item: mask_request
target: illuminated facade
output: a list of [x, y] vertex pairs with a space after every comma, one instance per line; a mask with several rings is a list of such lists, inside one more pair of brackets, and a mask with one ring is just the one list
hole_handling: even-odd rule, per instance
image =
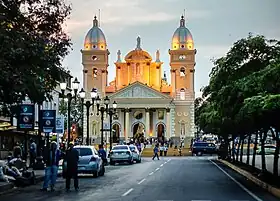
[[[146, 138], [152, 137], [162, 139], [173, 139], [175, 143], [182, 139], [189, 141], [194, 135], [194, 70], [196, 49], [195, 51], [192, 35], [185, 25], [185, 20], [183, 16], [180, 21], [180, 25], [174, 33], [172, 39], [171, 49], [169, 50], [171, 83], [167, 82], [166, 72], [162, 77], [163, 62], [160, 59], [160, 53], [157, 49], [155, 61], [149, 53], [142, 49], [141, 44], [141, 38], [137, 37], [136, 48], [129, 52], [123, 59], [120, 50], [117, 53], [117, 60], [115, 64], [116, 78], [112, 81], [108, 83], [108, 59], [109, 53], [104, 33], [102, 31], [99, 26], [96, 17], [93, 21], [93, 26], [88, 32], [85, 39], [83, 51], [81, 49], [84, 80], [83, 87], [88, 92], [93, 88], [97, 88], [99, 96], [103, 97], [108, 96], [111, 101], [117, 101], [118, 105], [117, 114], [114, 118], [113, 123], [114, 134], [113, 141], [128, 140], [133, 137], [136, 133], [143, 133]], [[95, 142], [100, 142], [100, 117], [93, 114], [90, 118], [90, 133]], [[105, 121], [105, 128], [108, 124], [108, 118]], [[84, 126], [84, 133], [86, 133], [86, 126]], [[89, 93], [87, 93], [87, 97], [89, 98]], [[109, 136], [105, 134], [105, 138]]]

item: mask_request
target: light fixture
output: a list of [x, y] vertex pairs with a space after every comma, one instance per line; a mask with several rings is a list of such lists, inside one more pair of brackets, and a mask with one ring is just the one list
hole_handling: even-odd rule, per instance
[[60, 86], [61, 90], [66, 90], [67, 84], [66, 82], [62, 82], [61, 84], [60, 82]]
[[81, 99], [84, 99], [86, 95], [86, 93], [83, 88], [82, 88], [79, 93]]
[[91, 98], [94, 99], [97, 97], [97, 91], [94, 87], [91, 92]]
[[100, 103], [101, 100], [99, 96], [98, 95], [96, 99], [96, 103], [99, 107]]
[[112, 105], [113, 105], [113, 109], [116, 109], [117, 108], [117, 104], [115, 100]]
[[73, 82], [73, 89], [76, 90], [80, 87], [79, 86], [80, 82], [78, 81], [77, 77], [76, 77]]
[[104, 104], [107, 106], [108, 106], [110, 101], [107, 95], [104, 100]]

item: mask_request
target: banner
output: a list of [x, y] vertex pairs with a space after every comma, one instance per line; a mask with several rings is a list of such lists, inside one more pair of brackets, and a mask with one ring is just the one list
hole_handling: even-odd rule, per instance
[[40, 130], [45, 133], [49, 133], [57, 131], [56, 130], [56, 110], [41, 110], [39, 122], [40, 122]]
[[64, 132], [64, 116], [62, 115], [57, 115], [56, 120], [56, 133], [63, 134]]
[[24, 131], [33, 131], [34, 129], [35, 111], [35, 109], [34, 104], [21, 104], [19, 107], [18, 119], [17, 124], [17, 130]]

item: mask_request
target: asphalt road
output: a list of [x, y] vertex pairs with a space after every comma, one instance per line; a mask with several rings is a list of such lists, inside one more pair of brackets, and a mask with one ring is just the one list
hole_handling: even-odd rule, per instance
[[90, 201], [94, 200], [113, 201], [275, 201], [279, 200], [269, 194], [218, 162], [215, 161], [213, 157], [185, 157], [181, 158], [172, 157], [153, 161], [146, 157], [141, 164], [113, 166], [107, 167], [107, 171], [104, 177], [94, 178], [83, 176], [80, 179], [80, 192], [73, 191], [67, 193], [64, 189], [64, 182], [62, 178], [58, 181], [56, 192], [39, 192], [41, 185], [28, 187], [9, 194], [1, 195], [0, 201]]

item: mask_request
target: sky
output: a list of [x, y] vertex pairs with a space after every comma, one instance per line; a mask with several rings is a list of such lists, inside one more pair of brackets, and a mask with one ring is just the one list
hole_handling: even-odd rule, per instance
[[73, 44], [71, 53], [64, 59], [63, 64], [65, 68], [69, 69], [74, 77], [77, 77], [82, 84], [82, 77], [81, 50], [83, 46], [85, 35], [92, 26], [92, 22], [94, 15], [98, 15], [98, 10], [101, 9], [101, 18], [100, 23], [107, 40], [107, 46], [110, 51], [108, 73], [109, 71], [109, 82], [113, 80], [115, 76], [115, 67], [114, 63], [117, 57], [117, 51], [121, 50], [123, 58], [130, 51], [136, 48], [136, 37], [141, 36], [141, 48], [149, 52], [154, 59], [156, 50], [160, 49], [161, 61], [164, 61], [163, 69], [166, 73], [170, 82], [170, 75], [169, 56], [168, 51], [171, 47], [171, 40], [174, 32], [179, 26], [180, 16], [185, 12], [187, 28], [191, 31], [197, 52], [196, 57], [195, 86], [196, 96], [201, 96], [200, 89], [208, 84], [209, 80], [209, 74], [213, 66], [211, 60], [225, 55], [234, 42], [247, 36], [251, 31], [254, 35], [261, 34], [268, 38], [276, 39], [280, 40], [280, 0], [215, 0], [66, 0], [72, 4], [72, 12], [65, 25], [66, 32], [70, 35]]

